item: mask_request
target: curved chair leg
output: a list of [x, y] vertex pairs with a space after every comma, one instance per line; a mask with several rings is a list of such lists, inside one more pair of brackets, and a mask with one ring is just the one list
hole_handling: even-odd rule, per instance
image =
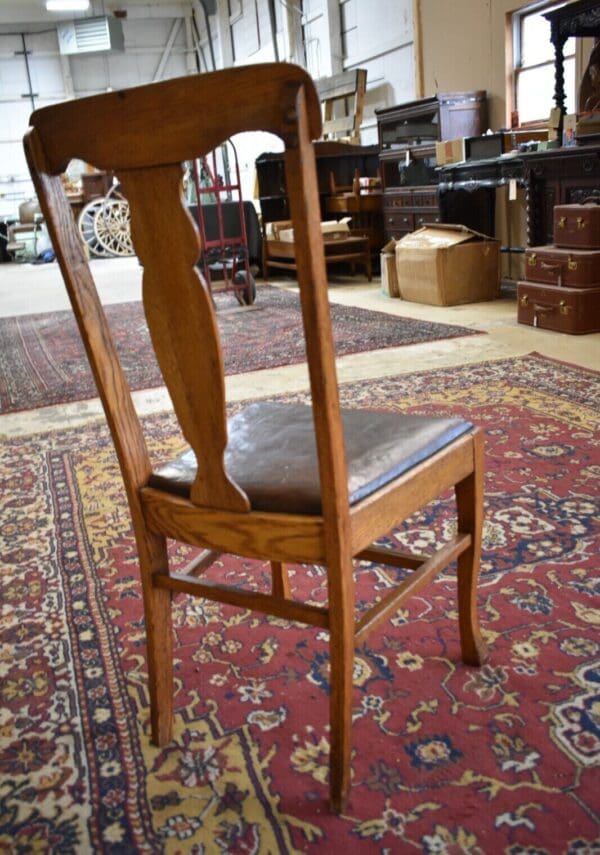
[[457, 569], [459, 624], [463, 662], [470, 665], [481, 665], [488, 651], [480, 633], [477, 610], [477, 585], [479, 573], [483, 518], [484, 454], [483, 432], [476, 431], [473, 438], [474, 470], [471, 475], [455, 486], [459, 532], [471, 534], [471, 547], [459, 556]]
[[337, 813], [341, 813], [346, 807], [351, 778], [352, 683], [354, 658], [354, 585], [352, 573], [352, 562], [349, 558], [346, 563], [328, 567], [329, 594], [330, 637], [330, 796], [332, 809]]
[[151, 727], [151, 738], [154, 745], [163, 746], [171, 739], [173, 719], [173, 695], [174, 691], [173, 666], [172, 591], [153, 586], [153, 578], [155, 574], [168, 572], [168, 560], [165, 537], [147, 532], [143, 538], [143, 544], [139, 549], [139, 559], [143, 590], [148, 666], [148, 683], [150, 699]]

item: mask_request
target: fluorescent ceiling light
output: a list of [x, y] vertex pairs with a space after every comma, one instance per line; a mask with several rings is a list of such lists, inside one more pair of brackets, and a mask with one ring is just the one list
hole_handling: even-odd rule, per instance
[[46, 9], [49, 11], [84, 11], [88, 9], [90, 5], [89, 0], [46, 0]]

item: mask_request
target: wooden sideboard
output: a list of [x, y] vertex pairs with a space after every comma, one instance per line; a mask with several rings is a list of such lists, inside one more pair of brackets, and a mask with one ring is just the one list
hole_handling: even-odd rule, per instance
[[[515, 157], [452, 164], [438, 169], [441, 215], [444, 222], [462, 222], [451, 215], [457, 194], [464, 194], [463, 204], [468, 207], [470, 197], [473, 204], [473, 213], [478, 209], [480, 216], [479, 230], [491, 235], [495, 234], [494, 212], [496, 188], [513, 181], [526, 189], [527, 219], [527, 243], [531, 246], [553, 243], [553, 205], [581, 202], [587, 198], [597, 198], [600, 202], [600, 146], [585, 145], [576, 147], [555, 149], [542, 152], [522, 153]], [[479, 193], [482, 200], [475, 203], [475, 193]]]

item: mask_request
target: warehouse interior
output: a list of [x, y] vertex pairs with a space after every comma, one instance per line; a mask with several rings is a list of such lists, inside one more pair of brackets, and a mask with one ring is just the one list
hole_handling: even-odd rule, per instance
[[[23, 852], [354, 852], [592, 853], [600, 846], [594, 780], [599, 760], [597, 643], [600, 313], [600, 184], [600, 5], [597, 1], [441, 0], [90, 0], [55, 10], [47, 0], [1, 0], [0, 5], [0, 350], [1, 528], [0, 851]], [[453, 563], [395, 610], [354, 652], [349, 797], [336, 805], [330, 771], [332, 682], [325, 624], [301, 625], [290, 612], [260, 613], [183, 593], [173, 593], [174, 728], [169, 742], [156, 746], [146, 638], [152, 619], [144, 607], [135, 537], [109, 429], [112, 419], [91, 377], [54, 246], [48, 210], [38, 197], [22, 143], [35, 111], [176, 78], [207, 79], [214, 72], [266, 63], [298, 65], [314, 79], [324, 127], [314, 146], [326, 292], [341, 405], [376, 412], [458, 417], [483, 430], [486, 444], [479, 619], [488, 654], [476, 668], [462, 662], [456, 618], [463, 622]], [[204, 247], [197, 263], [218, 329], [225, 367], [224, 394], [229, 416], [259, 402], [314, 403], [316, 382], [305, 352], [297, 257], [281, 137], [263, 130], [240, 134], [183, 165], [183, 198]], [[143, 308], [145, 258], [137, 249], [120, 175], [73, 157], [60, 177], [80, 249], [94, 279], [153, 460], [182, 450], [173, 415], [173, 390], [156, 369]], [[210, 581], [269, 586], [321, 607], [329, 579], [323, 562], [290, 564], [289, 576], [276, 582], [275, 563], [240, 554], [219, 556], [207, 574]], [[456, 536], [452, 499], [447, 490], [375, 543], [421, 554]], [[382, 598], [406, 577], [367, 554], [355, 563], [357, 606]], [[170, 563], [180, 572], [196, 560], [195, 546], [169, 540]], [[561, 237], [572, 210], [593, 234], [587, 243]], [[169, 143], [169, 115], [155, 115], [156, 138]], [[172, 222], [164, 220], [155, 244], [168, 245]]]

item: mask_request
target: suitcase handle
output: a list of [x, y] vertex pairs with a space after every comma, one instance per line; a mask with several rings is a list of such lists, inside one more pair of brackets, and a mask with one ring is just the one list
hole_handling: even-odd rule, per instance
[[[532, 306], [533, 314], [533, 326], [538, 327], [538, 318], [541, 316], [553, 313], [557, 308], [560, 315], [569, 315], [572, 311], [572, 306], [568, 305], [565, 300], [561, 300], [558, 305], [559, 306], [534, 302]], [[520, 299], [520, 305], [524, 307], [528, 306], [529, 302], [529, 295], [523, 295]]]
[[534, 303], [533, 308], [534, 314], [548, 314], [554, 311], [557, 307], [553, 305]]
[[568, 315], [572, 311], [572, 307], [568, 305], [564, 300], [560, 300], [558, 306], [545, 304], [534, 303], [533, 307], [534, 315], [541, 314], [548, 314], [554, 311], [558, 308], [559, 313], [562, 315]]
[[600, 198], [597, 196], [591, 196], [584, 198], [582, 204], [592, 203], [596, 204], [600, 204]]
[[558, 271], [557, 282], [557, 286], [562, 286], [562, 282], [564, 263], [557, 263], [553, 264], [540, 260], [540, 268], [553, 271]]

